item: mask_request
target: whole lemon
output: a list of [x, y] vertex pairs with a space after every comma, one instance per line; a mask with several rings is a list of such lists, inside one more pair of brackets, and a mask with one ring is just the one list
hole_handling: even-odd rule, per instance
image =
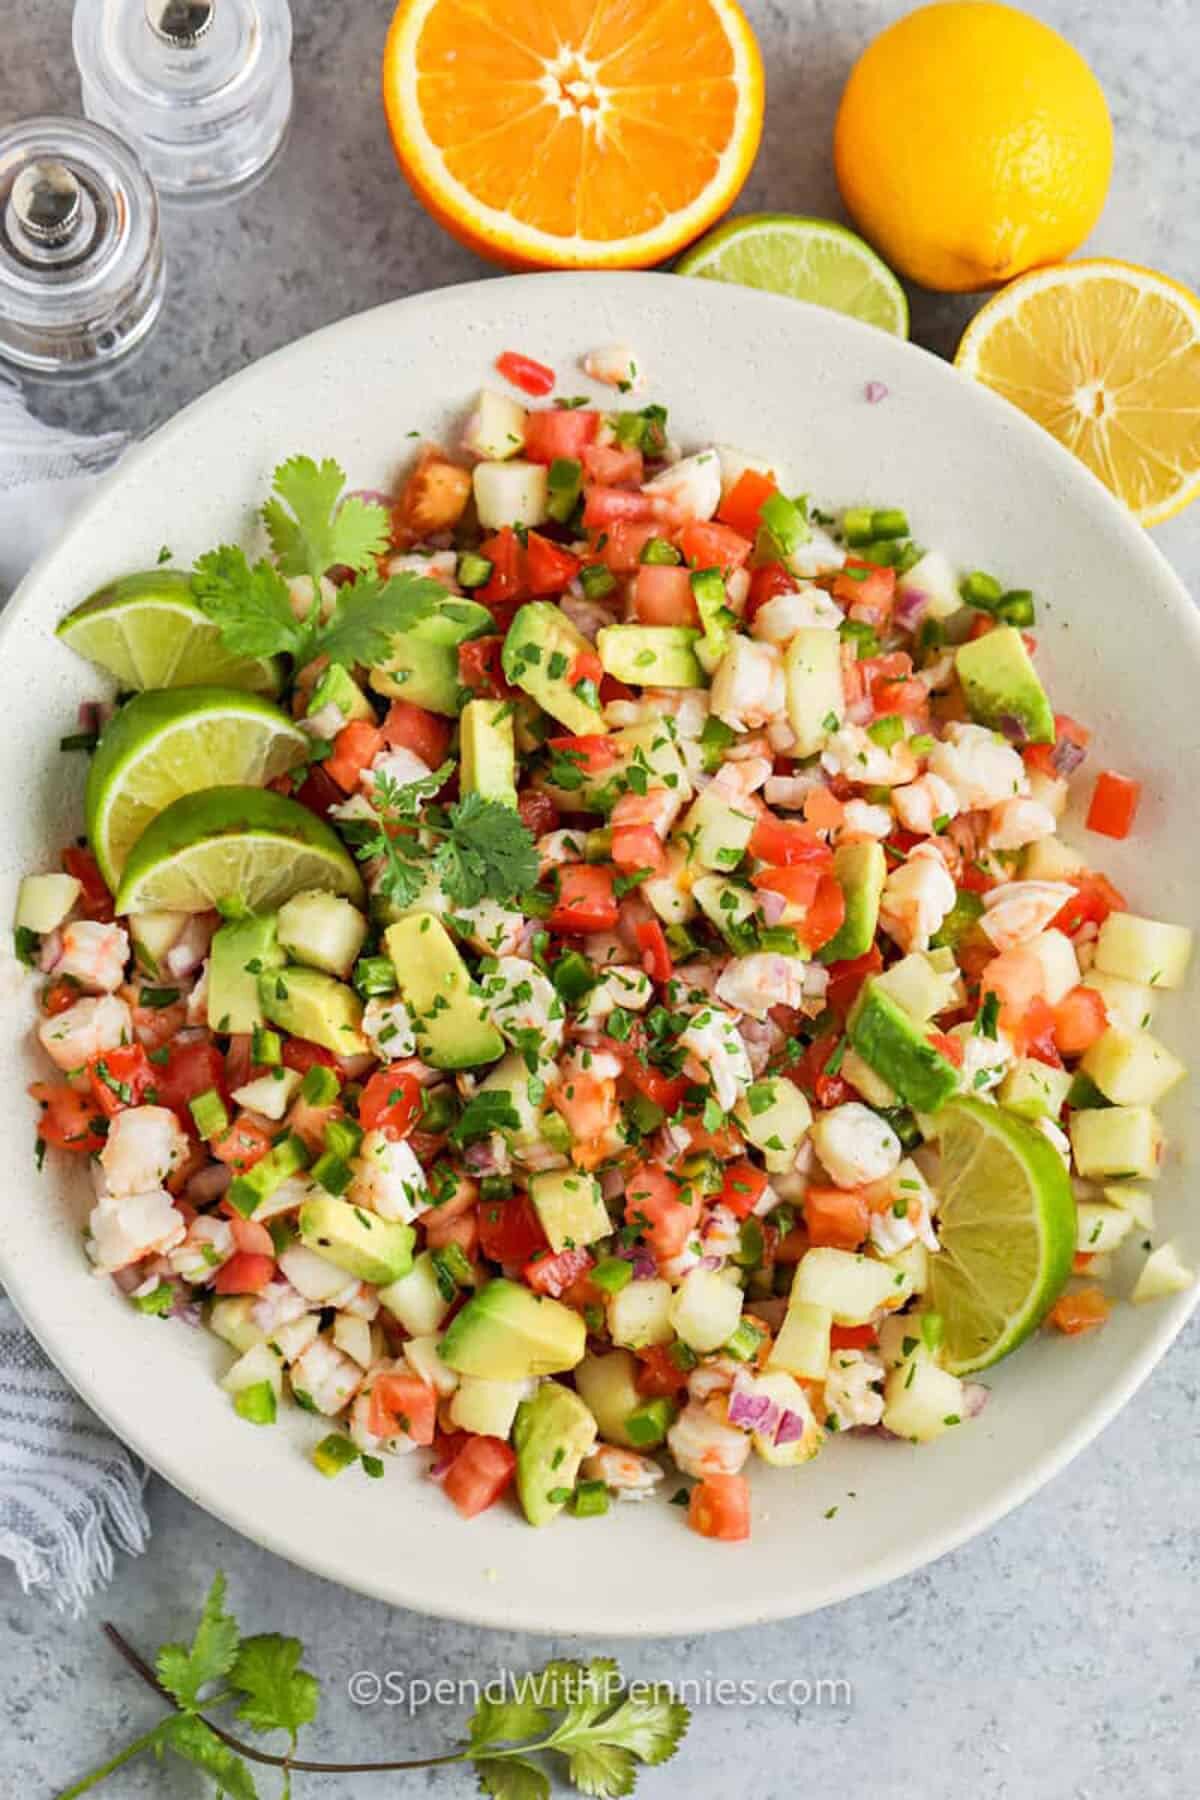
[[1103, 91], [1086, 62], [1062, 36], [1026, 13], [992, 0], [943, 0], [905, 16], [878, 36], [857, 60], [843, 93], [835, 128], [835, 165], [842, 196], [856, 224], [896, 269], [925, 286], [940, 291], [969, 291], [1000, 285], [1031, 267], [1061, 260], [1084, 240], [1102, 210], [1112, 169], [1112, 127]]

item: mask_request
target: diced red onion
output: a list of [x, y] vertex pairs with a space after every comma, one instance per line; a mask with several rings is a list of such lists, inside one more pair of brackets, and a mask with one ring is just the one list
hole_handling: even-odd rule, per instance
[[878, 380], [870, 380], [864, 386], [864, 396], [869, 404], [876, 404], [887, 398], [890, 391], [886, 384]]
[[200, 1305], [189, 1298], [188, 1291], [181, 1285], [177, 1288], [168, 1316], [193, 1329], [199, 1329], [203, 1321], [203, 1315]]
[[700, 1257], [697, 1267], [712, 1272], [718, 1271], [723, 1267], [725, 1259], [721, 1255], [705, 1254]]
[[84, 733], [98, 733], [100, 729], [100, 703], [96, 701], [86, 701], [79, 704], [77, 715], [77, 721], [79, 730]]
[[134, 1293], [144, 1283], [145, 1277], [140, 1265], [131, 1265], [112, 1272], [111, 1278], [114, 1284], [125, 1297]]
[[632, 1258], [633, 1274], [634, 1281], [657, 1279], [658, 1269], [656, 1259], [648, 1251], [638, 1250]]
[[767, 1395], [755, 1394], [748, 1389], [735, 1383], [729, 1399], [727, 1416], [729, 1423], [770, 1436], [778, 1422], [780, 1411], [778, 1404]]
[[38, 966], [41, 972], [50, 973], [58, 962], [63, 953], [63, 942], [61, 930], [55, 929], [44, 936], [39, 949], [38, 958]]
[[499, 1172], [500, 1166], [494, 1136], [468, 1146], [464, 1152], [463, 1161], [473, 1174], [485, 1176]]
[[1007, 740], [1015, 744], [1021, 745], [1027, 742], [1028, 738], [1027, 729], [1023, 721], [1014, 715], [1006, 713], [999, 715], [998, 724], [1001, 731]]
[[897, 595], [893, 611], [893, 617], [895, 624], [904, 630], [912, 631], [923, 617], [930, 603], [930, 595], [916, 588]]
[[1080, 766], [1086, 758], [1086, 749], [1068, 737], [1060, 736], [1055, 743], [1051, 752], [1051, 761], [1056, 773], [1065, 778], [1073, 774]]
[[456, 1457], [461, 1444], [452, 1440], [432, 1464], [429, 1470], [429, 1478], [436, 1482], [441, 1482], [449, 1470]]
[[214, 1163], [191, 1177], [184, 1190], [185, 1197], [193, 1206], [202, 1207], [222, 1198], [232, 1181], [232, 1170], [226, 1165]]
[[786, 911], [789, 903], [785, 895], [769, 889], [763, 889], [758, 892], [758, 904], [765, 924], [770, 927], [778, 924]]
[[865, 725], [873, 719], [875, 711], [874, 700], [868, 695], [854, 701], [846, 708], [846, 718], [849, 723], [860, 725]]
[[807, 1427], [807, 1422], [802, 1414], [784, 1408], [775, 1432], [774, 1442], [778, 1447], [803, 1440]]
[[600, 1176], [601, 1195], [606, 1201], [617, 1198], [623, 1193], [626, 1185], [626, 1173], [618, 1167], [610, 1167], [602, 1172]]

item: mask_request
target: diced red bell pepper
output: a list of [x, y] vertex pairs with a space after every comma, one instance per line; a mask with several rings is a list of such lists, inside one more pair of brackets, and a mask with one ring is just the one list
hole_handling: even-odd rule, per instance
[[209, 1142], [208, 1148], [215, 1159], [231, 1168], [235, 1175], [242, 1175], [255, 1166], [273, 1147], [273, 1133], [262, 1124], [244, 1113], [233, 1120], [227, 1130]]
[[1050, 776], [1057, 776], [1059, 772], [1055, 751], [1063, 743], [1074, 745], [1080, 752], [1086, 752], [1091, 736], [1089, 729], [1068, 715], [1055, 713], [1054, 718], [1055, 737], [1053, 743], [1028, 745], [1021, 752], [1027, 768]]
[[635, 1352], [638, 1366], [633, 1376], [639, 1392], [650, 1398], [669, 1398], [679, 1393], [687, 1384], [687, 1373], [671, 1355], [669, 1346], [657, 1344]]
[[1071, 937], [1086, 924], [1101, 925], [1111, 912], [1126, 910], [1125, 898], [1103, 874], [1089, 871], [1072, 883], [1077, 890], [1073, 898], [1065, 903], [1051, 923], [1051, 927]]
[[335, 737], [333, 754], [325, 760], [323, 766], [332, 779], [348, 794], [357, 788], [361, 776], [384, 747], [385, 741], [383, 734], [377, 726], [365, 720], [352, 720]]

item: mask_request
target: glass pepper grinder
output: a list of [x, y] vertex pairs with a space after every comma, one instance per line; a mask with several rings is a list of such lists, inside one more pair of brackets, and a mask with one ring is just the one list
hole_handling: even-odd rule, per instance
[[133, 144], [161, 195], [174, 199], [213, 200], [245, 189], [262, 175], [284, 139], [292, 108], [292, 22], [287, 0], [75, 0], [73, 46], [80, 77], [83, 108], [88, 117], [120, 133]]
[[42, 376], [96, 372], [140, 344], [156, 319], [164, 294], [157, 196], [130, 146], [97, 125], [73, 119], [40, 117], [0, 130], [0, 359], [26, 374]]

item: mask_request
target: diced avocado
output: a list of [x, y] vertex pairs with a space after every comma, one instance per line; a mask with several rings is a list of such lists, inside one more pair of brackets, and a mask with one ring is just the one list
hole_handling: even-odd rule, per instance
[[609, 1234], [613, 1228], [595, 1176], [575, 1169], [547, 1171], [531, 1175], [528, 1184], [529, 1195], [553, 1251], [583, 1247]]
[[558, 607], [548, 602], [533, 602], [519, 608], [507, 634], [501, 656], [506, 679], [529, 694], [547, 712], [575, 735], [605, 734], [607, 729], [596, 690], [579, 692], [580, 684], [569, 679], [578, 656], [595, 654], [589, 642]]
[[1055, 733], [1053, 710], [1025, 646], [1021, 633], [1013, 626], [998, 627], [960, 646], [954, 657], [971, 718], [1018, 741], [1033, 743], [1054, 743]]
[[644, 1401], [645, 1395], [636, 1383], [641, 1366], [632, 1351], [621, 1347], [601, 1354], [588, 1352], [574, 1373], [576, 1388], [593, 1416], [601, 1434], [606, 1441], [629, 1448], [634, 1447], [627, 1429], [627, 1421]]
[[512, 708], [505, 702], [481, 698], [469, 701], [463, 709], [460, 721], [460, 741], [461, 753], [460, 786], [462, 794], [474, 793], [512, 807], [516, 806], [516, 760]]
[[919, 1112], [934, 1113], [957, 1091], [958, 1073], [955, 1065], [928, 1041], [923, 1027], [871, 978], [866, 982], [847, 1023], [851, 1045], [869, 1066], [893, 1089], [902, 1102]]
[[314, 686], [306, 712], [308, 717], [313, 717], [330, 705], [336, 706], [346, 722], [364, 720], [375, 721], [374, 709], [349, 671], [342, 664], [332, 664], [322, 674]]
[[844, 921], [836, 935], [820, 950], [820, 961], [827, 962], [850, 960], [866, 954], [872, 946], [877, 926], [880, 902], [887, 872], [886, 857], [881, 845], [873, 840], [842, 845], [834, 852], [834, 874], [842, 890], [845, 904]]
[[466, 1303], [450, 1324], [441, 1345], [442, 1360], [455, 1372], [501, 1379], [513, 1379], [558, 1373], [575, 1367], [584, 1355], [587, 1331], [582, 1316], [553, 1298], [540, 1296], [519, 1283], [500, 1278], [488, 1283]]
[[532, 1397], [519, 1405], [513, 1429], [513, 1443], [517, 1457], [516, 1480], [521, 1505], [530, 1524], [538, 1527], [552, 1521], [570, 1498], [581, 1462], [594, 1449], [597, 1433], [596, 1421], [585, 1403], [571, 1390], [553, 1381], [543, 1383]]
[[815, 754], [841, 722], [846, 709], [841, 671], [841, 641], [838, 633], [827, 628], [807, 627], [798, 631], [789, 643], [785, 655], [785, 675], [788, 719], [796, 738], [793, 754], [801, 758]]
[[344, 1058], [370, 1053], [371, 1047], [361, 1030], [363, 1005], [353, 988], [320, 971], [294, 966], [261, 974], [259, 978], [259, 1002], [267, 1020], [285, 1031], [319, 1045]]
[[329, 1194], [308, 1199], [299, 1210], [298, 1221], [301, 1244], [359, 1280], [385, 1287], [404, 1276], [411, 1267], [415, 1233], [412, 1226], [389, 1220]]
[[474, 601], [450, 596], [438, 605], [434, 613], [405, 632], [393, 636], [386, 662], [373, 668], [369, 678], [371, 687], [380, 694], [403, 698], [433, 711], [452, 716], [459, 712], [461, 690], [457, 650], [460, 643], [493, 631], [495, 623], [486, 608]]
[[285, 958], [278, 946], [276, 914], [265, 914], [232, 920], [222, 925], [213, 936], [210, 952], [207, 1002], [207, 1020], [210, 1029], [234, 1034], [248, 1033], [265, 1023], [259, 992], [259, 982], [264, 973], [280, 968]]
[[737, 867], [746, 851], [756, 823], [756, 814], [750, 810], [737, 807], [722, 798], [713, 785], [707, 788], [698, 796], [677, 829], [676, 836], [687, 849], [689, 862], [720, 872], [728, 872]]
[[701, 634], [691, 627], [622, 624], [601, 628], [596, 643], [605, 672], [622, 682], [658, 687], [696, 687], [704, 684], [704, 673], [693, 648]]
[[298, 893], [284, 903], [277, 916], [277, 933], [280, 946], [292, 960], [342, 978], [349, 975], [366, 938], [367, 923], [361, 912], [343, 897], [322, 891]]
[[465, 1068], [497, 1060], [505, 1050], [501, 1034], [488, 1018], [470, 980], [466, 964], [440, 921], [429, 912], [414, 912], [388, 928], [384, 939], [396, 973], [399, 991], [408, 1009], [423, 1057], [434, 1067], [449, 1069]]

